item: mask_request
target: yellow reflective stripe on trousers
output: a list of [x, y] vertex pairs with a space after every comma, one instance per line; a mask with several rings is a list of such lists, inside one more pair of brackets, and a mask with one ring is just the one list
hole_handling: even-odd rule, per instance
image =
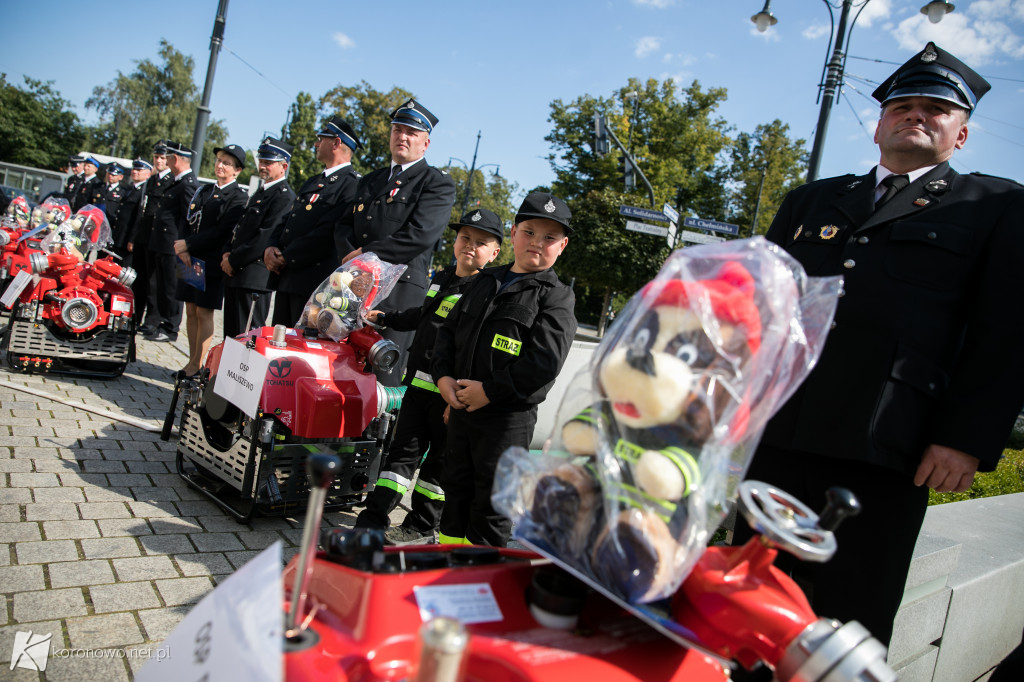
[[499, 334], [495, 334], [491, 347], [516, 356], [519, 356], [522, 344], [521, 341], [516, 340], [503, 336]]
[[410, 383], [411, 385], [421, 389], [439, 393], [439, 389], [434, 383], [431, 375], [425, 372], [417, 370], [414, 376]]
[[418, 480], [416, 485], [414, 488], [414, 494], [420, 494], [430, 499], [440, 501], [445, 501], [445, 496], [444, 491], [441, 487], [424, 482]]
[[438, 538], [438, 543], [443, 544], [466, 545], [471, 544], [465, 537], [457, 538], [443, 534], [444, 533], [439, 533]]

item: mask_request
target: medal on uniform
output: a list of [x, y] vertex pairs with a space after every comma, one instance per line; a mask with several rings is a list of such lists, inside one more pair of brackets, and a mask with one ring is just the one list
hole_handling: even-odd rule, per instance
[[931, 202], [928, 198], [920, 197], [922, 198], [915, 199], [913, 203], [915, 206], [922, 207], [927, 205]]
[[839, 228], [833, 225], [827, 225], [822, 227], [819, 234], [822, 240], [829, 240], [833, 238], [839, 232]]
[[364, 204], [360, 203], [356, 209], [357, 212], [362, 212], [364, 209]]
[[793, 240], [796, 240], [800, 235], [802, 233], [803, 227], [801, 224], [796, 230], [793, 236]]

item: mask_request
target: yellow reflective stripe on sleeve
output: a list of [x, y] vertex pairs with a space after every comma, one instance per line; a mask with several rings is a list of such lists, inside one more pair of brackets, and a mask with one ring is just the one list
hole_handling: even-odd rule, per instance
[[443, 298], [434, 314], [442, 318], [446, 318], [457, 301], [461, 298], [461, 294], [452, 294]]
[[436, 296], [439, 291], [440, 287], [438, 284], [432, 284], [427, 291], [426, 298], [432, 298]]
[[438, 393], [440, 392], [438, 387], [434, 384], [430, 382], [425, 381], [415, 376], [410, 382], [411, 386], [416, 387], [420, 389]]
[[495, 334], [491, 347], [497, 349], [515, 356], [519, 355], [521, 350], [522, 342], [503, 336], [499, 334]]

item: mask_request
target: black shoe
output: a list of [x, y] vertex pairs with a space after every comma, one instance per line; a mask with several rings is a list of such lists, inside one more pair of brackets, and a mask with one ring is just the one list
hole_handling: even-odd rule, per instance
[[400, 525], [388, 528], [385, 532], [385, 544], [397, 546], [428, 544], [434, 544], [434, 530], [420, 531]]
[[157, 330], [157, 327], [143, 325], [136, 328], [136, 334], [141, 334], [145, 336], [149, 336], [155, 334]]
[[158, 329], [155, 334], [143, 336], [145, 339], [156, 342], [175, 342], [177, 339], [177, 333], [171, 334], [162, 329]]

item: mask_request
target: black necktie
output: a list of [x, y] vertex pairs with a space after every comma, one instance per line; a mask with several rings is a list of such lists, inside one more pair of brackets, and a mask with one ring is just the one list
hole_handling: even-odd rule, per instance
[[402, 171], [402, 165], [395, 165], [393, 169], [389, 178], [389, 183], [395, 180], [395, 179]]
[[881, 197], [875, 202], [875, 209], [877, 210], [895, 196], [901, 190], [909, 184], [909, 177], [906, 175], [893, 174], [886, 177], [882, 180], [880, 184], [885, 187], [885, 191]]

